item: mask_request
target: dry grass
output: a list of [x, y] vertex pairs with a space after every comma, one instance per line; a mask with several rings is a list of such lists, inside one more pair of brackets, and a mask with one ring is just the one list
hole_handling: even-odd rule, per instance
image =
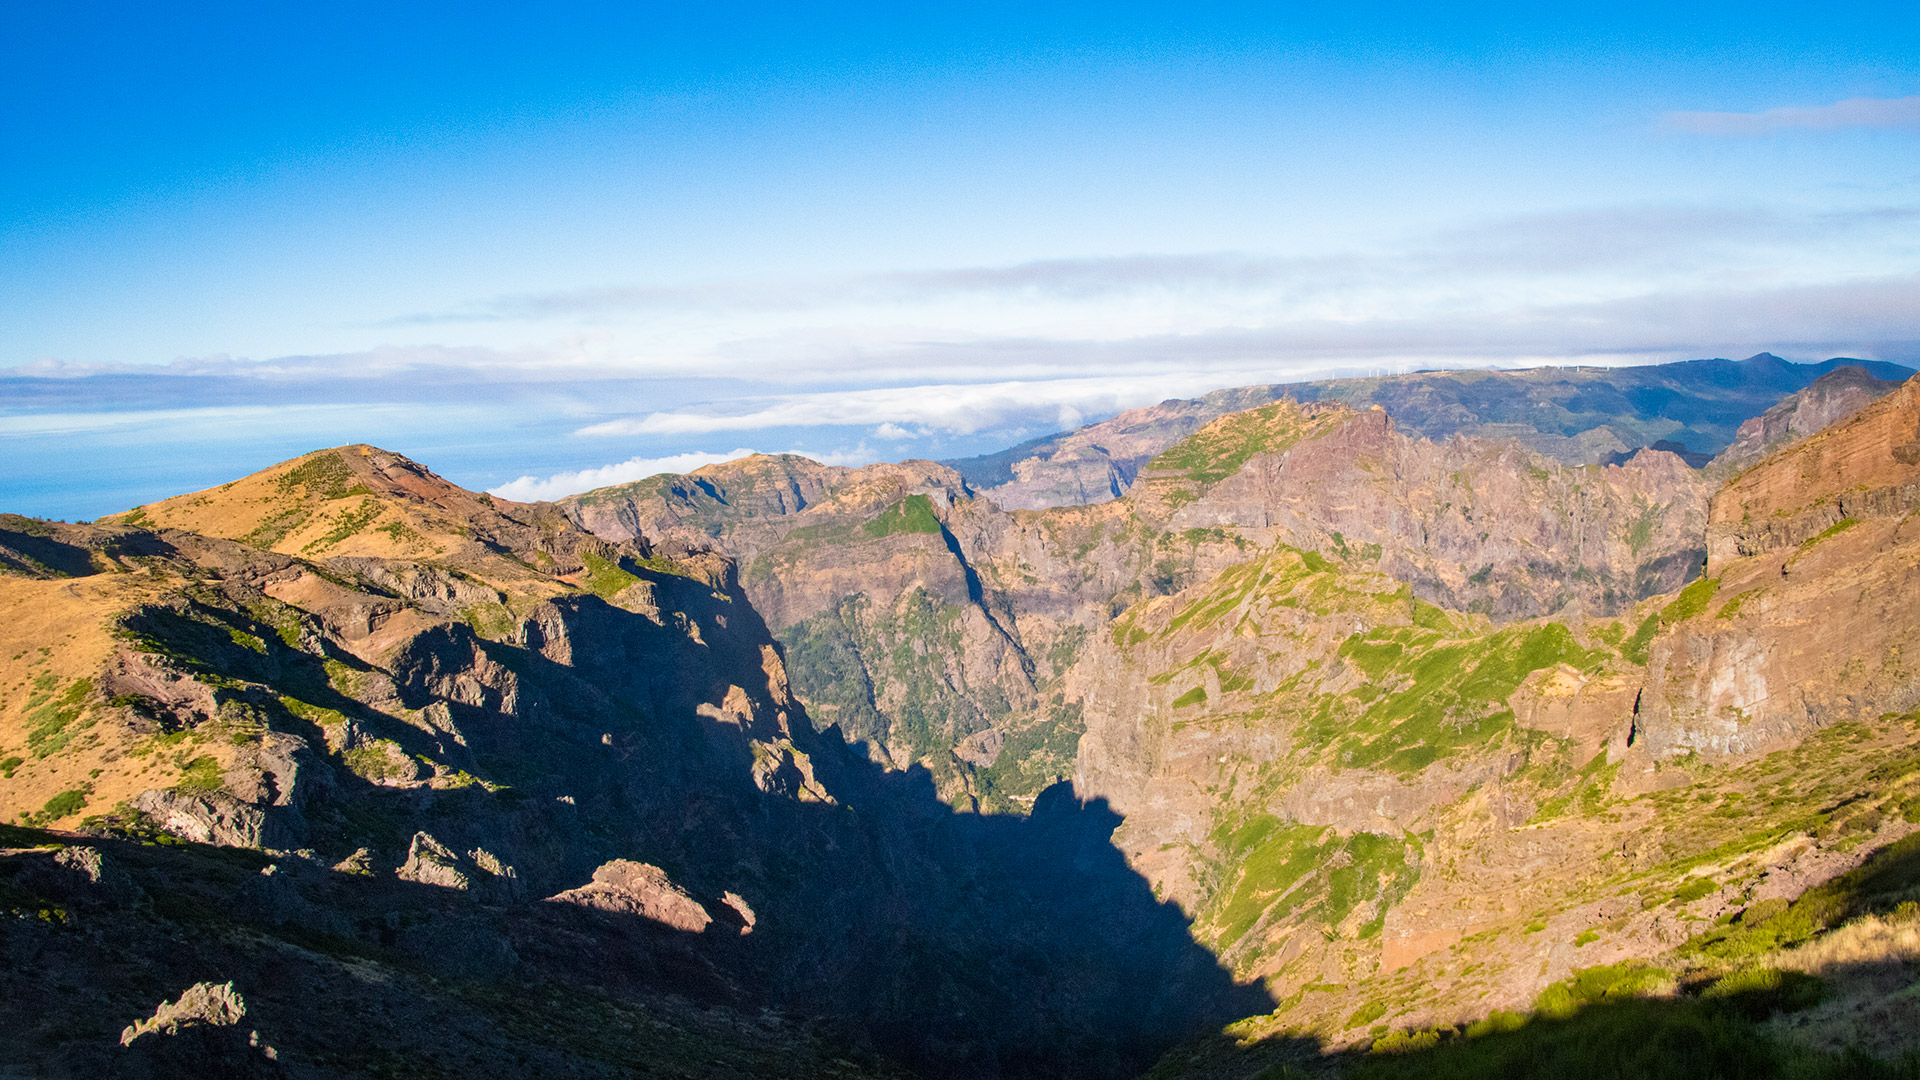
[[90, 704], [72, 725], [77, 735], [56, 753], [37, 758], [28, 742], [28, 706], [37, 683], [70, 686], [75, 680], [95, 678], [116, 646], [110, 632], [116, 615], [127, 607], [151, 599], [178, 581], [170, 576], [137, 572], [58, 580], [0, 577], [0, 759], [21, 758], [8, 779], [0, 779], [0, 819], [17, 820], [44, 807], [49, 799], [64, 791], [89, 789], [87, 808], [45, 824], [67, 826], [148, 788], [172, 782], [173, 768], [164, 764], [157, 775], [154, 760], [126, 756], [142, 737], [128, 729], [114, 710]]

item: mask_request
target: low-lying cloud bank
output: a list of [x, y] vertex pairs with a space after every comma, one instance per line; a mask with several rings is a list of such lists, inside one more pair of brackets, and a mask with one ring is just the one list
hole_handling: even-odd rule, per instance
[[[633, 482], [657, 475], [689, 473], [703, 466], [731, 461], [762, 452], [753, 449], [739, 448], [728, 452], [691, 452], [652, 458], [638, 457], [600, 467], [559, 473], [543, 478], [528, 475], [489, 489], [489, 493], [507, 499], [524, 502], [549, 501], [602, 487]], [[850, 450], [822, 451], [786, 450], [772, 453], [794, 454], [827, 464], [857, 466], [878, 460], [862, 446]]]

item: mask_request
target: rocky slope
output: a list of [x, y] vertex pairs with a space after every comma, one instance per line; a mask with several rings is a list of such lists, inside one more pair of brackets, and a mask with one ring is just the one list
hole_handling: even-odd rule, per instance
[[[1909, 489], [1920, 476], [1920, 384], [1909, 383], [1848, 419], [1759, 463], [1712, 498], [1708, 576], [1607, 619], [1578, 614], [1496, 623], [1425, 604], [1391, 575], [1283, 546], [1125, 614], [1069, 682], [1086, 709], [1077, 788], [1107, 798], [1127, 820], [1115, 837], [1135, 867], [1197, 917], [1195, 932], [1241, 974], [1263, 976], [1282, 1006], [1240, 1035], [1323, 1044], [1363, 1043], [1391, 1030], [1449, 1028], [1528, 1006], [1553, 984], [1590, 968], [1657, 956], [1766, 903], [1785, 902], [1915, 830], [1920, 813], [1920, 682], [1906, 660], [1920, 644], [1920, 539]], [[1905, 884], [1885, 896], [1886, 910], [1914, 896]]]
[[740, 561], [742, 588], [785, 649], [789, 670], [813, 720], [869, 745], [875, 760], [930, 768], [945, 799], [992, 810], [1026, 805], [1045, 784], [1070, 773], [1079, 707], [1063, 678], [1115, 613], [1148, 598], [1179, 590], [1278, 542], [1383, 571], [1429, 602], [1507, 620], [1570, 608], [1604, 615], [1680, 585], [1698, 568], [1709, 486], [1674, 455], [1644, 450], [1623, 466], [1568, 467], [1508, 442], [1457, 437], [1438, 444], [1403, 434], [1384, 410], [1285, 401], [1219, 418], [1145, 466], [1127, 497], [1104, 506], [1033, 513], [1002, 511], [945, 467], [926, 462], [841, 470], [793, 458], [751, 458], [572, 497], [560, 506], [584, 527], [614, 542], [641, 535], [682, 548], [713, 547]]

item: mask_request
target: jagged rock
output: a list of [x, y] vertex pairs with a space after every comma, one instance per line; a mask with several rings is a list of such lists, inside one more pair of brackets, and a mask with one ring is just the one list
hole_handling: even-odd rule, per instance
[[370, 876], [373, 872], [371, 854], [369, 849], [365, 847], [360, 847], [353, 853], [333, 866], [334, 872], [363, 876]]
[[735, 892], [727, 891], [721, 897], [721, 904], [739, 919], [739, 933], [744, 936], [752, 932], [757, 922], [757, 915], [747, 901]]
[[70, 846], [53, 853], [50, 857], [41, 852], [34, 854], [15, 879], [19, 884], [40, 895], [71, 902], [91, 902], [120, 905], [138, 902], [145, 894], [126, 871], [93, 846]]
[[144, 893], [126, 871], [97, 849], [89, 846], [73, 846], [56, 853], [53, 861], [84, 879], [92, 896], [112, 903], [126, 903], [138, 900]]
[[247, 1012], [244, 1000], [231, 983], [200, 982], [190, 987], [174, 1002], [162, 1001], [152, 1017], [125, 1027], [118, 1042], [131, 1052], [125, 1072], [165, 1077], [186, 1075], [215, 1078], [263, 1078], [284, 1076], [276, 1050], [261, 1039], [258, 1031], [244, 1031], [239, 1027]]
[[461, 870], [459, 856], [425, 831], [414, 834], [406, 862], [397, 870], [397, 876], [404, 880], [447, 888], [465, 890], [471, 887], [471, 878]]
[[[672, 882], [664, 871], [654, 865], [622, 859], [609, 862], [595, 870], [592, 881], [586, 885], [551, 896], [549, 902], [569, 903], [617, 914], [638, 915], [675, 929], [693, 933], [702, 933], [714, 920], [705, 907]], [[740, 914], [744, 926], [749, 930], [754, 922], [752, 911], [741, 900], [736, 906], [730, 899], [727, 904]]]

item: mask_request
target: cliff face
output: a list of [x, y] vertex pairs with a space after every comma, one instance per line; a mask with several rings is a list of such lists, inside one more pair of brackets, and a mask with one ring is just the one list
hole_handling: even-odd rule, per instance
[[1088, 641], [1129, 605], [1178, 590], [1278, 543], [1384, 572], [1428, 602], [1506, 620], [1570, 609], [1605, 615], [1678, 586], [1698, 570], [1707, 483], [1672, 455], [1644, 450], [1623, 466], [1568, 467], [1505, 442], [1458, 438], [1439, 444], [1403, 435], [1383, 410], [1283, 401], [1217, 419], [1144, 466], [1126, 498], [1098, 507], [1010, 513], [973, 493], [951, 470], [925, 462], [839, 470], [794, 459], [754, 458], [565, 499], [566, 513], [611, 540], [642, 532], [662, 544], [713, 547], [740, 561], [742, 588], [784, 646], [794, 683], [815, 722], [868, 745], [875, 760], [930, 768], [945, 799], [993, 810], [1025, 805], [1047, 784], [1069, 773], [1081, 720], [1063, 679]]
[[1901, 385], [1900, 380], [1878, 378], [1861, 367], [1850, 366], [1837, 368], [1819, 377], [1805, 389], [1789, 396], [1759, 415], [1741, 424], [1732, 443], [1715, 459], [1716, 471], [1728, 475], [1755, 463], [1771, 451], [1822, 430], [1847, 417]]
[[[1656, 955], [1691, 938], [1690, 920], [1730, 913], [1757, 899], [1792, 896], [1914, 829], [1892, 810], [1910, 799], [1920, 735], [1920, 684], [1909, 664], [1920, 603], [1920, 539], [1902, 496], [1916, 469], [1901, 452], [1917, 432], [1913, 383], [1760, 463], [1712, 498], [1712, 533], [1722, 544], [1705, 577], [1602, 618], [1590, 610], [1501, 622], [1424, 602], [1417, 574], [1320, 550], [1258, 547], [1255, 557], [1125, 613], [1068, 680], [1086, 715], [1075, 784], [1110, 800], [1127, 820], [1115, 836], [1133, 864], [1196, 917], [1195, 932], [1243, 975], [1262, 975], [1283, 1001], [1269, 1027], [1341, 1040], [1383, 1016], [1399, 1028], [1465, 1023], [1491, 1008], [1524, 1008], [1544, 987], [1582, 968]], [[1314, 515], [1364, 503], [1321, 473], [1278, 458], [1247, 461], [1231, 484], [1262, 476], [1268, 495], [1246, 507], [1286, 507], [1289, 491]], [[1384, 444], [1353, 421], [1328, 460], [1379, 469]], [[1303, 535], [1286, 515], [1232, 522]], [[1148, 469], [1130, 497], [1146, 501], [1161, 480]]]

